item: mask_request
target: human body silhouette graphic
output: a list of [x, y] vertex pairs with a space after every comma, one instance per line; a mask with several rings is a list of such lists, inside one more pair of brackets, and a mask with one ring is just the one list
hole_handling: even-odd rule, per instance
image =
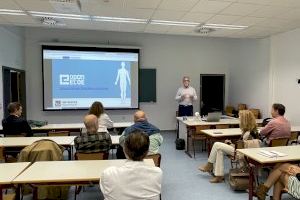
[[121, 67], [122, 68], [118, 69], [117, 79], [116, 77], [115, 85], [117, 85], [119, 80], [120, 91], [121, 93], [121, 101], [125, 103], [126, 97], [127, 79], [128, 81], [129, 86], [131, 83], [130, 84], [130, 79], [129, 75], [128, 70], [126, 70], [125, 66], [125, 62], [121, 62]]

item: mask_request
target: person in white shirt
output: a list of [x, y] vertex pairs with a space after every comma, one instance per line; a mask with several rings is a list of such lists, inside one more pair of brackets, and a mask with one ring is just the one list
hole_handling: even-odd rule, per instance
[[110, 118], [105, 112], [104, 108], [101, 102], [95, 101], [91, 106], [88, 114], [92, 114], [97, 116], [98, 120], [98, 122], [99, 126], [109, 128], [113, 128], [113, 122]]
[[152, 166], [147, 165], [143, 160], [146, 156], [148, 152], [149, 146], [149, 139], [148, 135], [138, 130], [125, 137], [124, 152], [127, 159], [124, 165], [119, 167], [110, 167], [104, 170], [101, 175], [100, 182], [100, 187], [105, 199], [106, 200], [159, 200], [161, 191], [162, 171], [160, 168]]
[[177, 92], [175, 99], [179, 102], [178, 115], [179, 116], [192, 116], [193, 114], [193, 101], [197, 100], [197, 96], [196, 92], [194, 88], [190, 86], [190, 79], [188, 76], [184, 76], [183, 79], [183, 87], [180, 87]]

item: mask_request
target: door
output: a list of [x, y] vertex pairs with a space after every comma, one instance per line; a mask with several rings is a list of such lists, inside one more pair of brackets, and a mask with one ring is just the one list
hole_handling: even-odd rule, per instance
[[222, 113], [224, 109], [225, 89], [225, 74], [200, 74], [200, 109], [201, 115], [207, 115], [208, 112], [221, 111]]
[[21, 103], [23, 109], [23, 113], [22, 114], [25, 119], [26, 117], [26, 91], [25, 72], [22, 70], [20, 70], [7, 67], [3, 67], [2, 69], [3, 81], [3, 97], [4, 113], [4, 117], [8, 116], [7, 106], [8, 106], [10, 102], [17, 102]]

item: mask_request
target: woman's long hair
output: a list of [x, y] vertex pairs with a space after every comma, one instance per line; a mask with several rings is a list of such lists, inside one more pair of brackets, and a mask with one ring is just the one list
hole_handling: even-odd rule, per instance
[[97, 101], [95, 101], [91, 106], [89, 110], [89, 114], [94, 114], [98, 119], [101, 115], [102, 114], [104, 113], [104, 108], [101, 102]]
[[248, 131], [254, 133], [252, 132], [257, 132], [257, 127], [256, 120], [253, 113], [251, 111], [247, 110], [242, 110], [239, 112], [240, 122], [240, 128], [242, 131], [244, 133]]

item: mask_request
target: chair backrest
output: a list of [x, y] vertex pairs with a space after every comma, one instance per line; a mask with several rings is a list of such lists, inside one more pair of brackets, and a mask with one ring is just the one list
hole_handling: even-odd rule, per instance
[[217, 126], [216, 124], [216, 129], [226, 129], [230, 127], [230, 125], [226, 124], [218, 124]]
[[87, 153], [82, 153], [76, 152], [75, 155], [75, 160], [107, 160], [108, 158], [108, 154], [109, 156], [108, 152], [103, 152]]
[[288, 143], [289, 139], [287, 138], [277, 138], [279, 139], [274, 139], [270, 141], [269, 147], [286, 146], [288, 145]]
[[49, 133], [48, 131], [48, 136], [70, 136], [70, 131], [50, 131]]
[[252, 108], [248, 110], [251, 111], [256, 119], [260, 119], [260, 111], [261, 110]]
[[234, 109], [234, 107], [232, 106], [226, 106], [225, 111], [226, 114], [232, 114], [232, 113]]
[[291, 143], [297, 143], [298, 141], [299, 133], [297, 132], [291, 132], [291, 136], [289, 140]]
[[20, 133], [22, 134], [14, 135], [9, 134], [11, 135], [5, 135], [5, 137], [25, 137], [27, 135], [24, 133]]
[[154, 163], [156, 167], [160, 167], [161, 159], [161, 154], [159, 153], [156, 154], [148, 155], [144, 158], [147, 159], [153, 159]]
[[2, 146], [0, 146], [0, 161], [5, 162], [6, 160], [5, 152], [5, 148]]
[[202, 133], [201, 130], [210, 129], [211, 127], [211, 125], [205, 125], [201, 126], [196, 126], [195, 133], [200, 134], [198, 133]]
[[238, 104], [238, 111], [242, 110], [246, 110], [247, 109], [247, 105], [245, 104]]

